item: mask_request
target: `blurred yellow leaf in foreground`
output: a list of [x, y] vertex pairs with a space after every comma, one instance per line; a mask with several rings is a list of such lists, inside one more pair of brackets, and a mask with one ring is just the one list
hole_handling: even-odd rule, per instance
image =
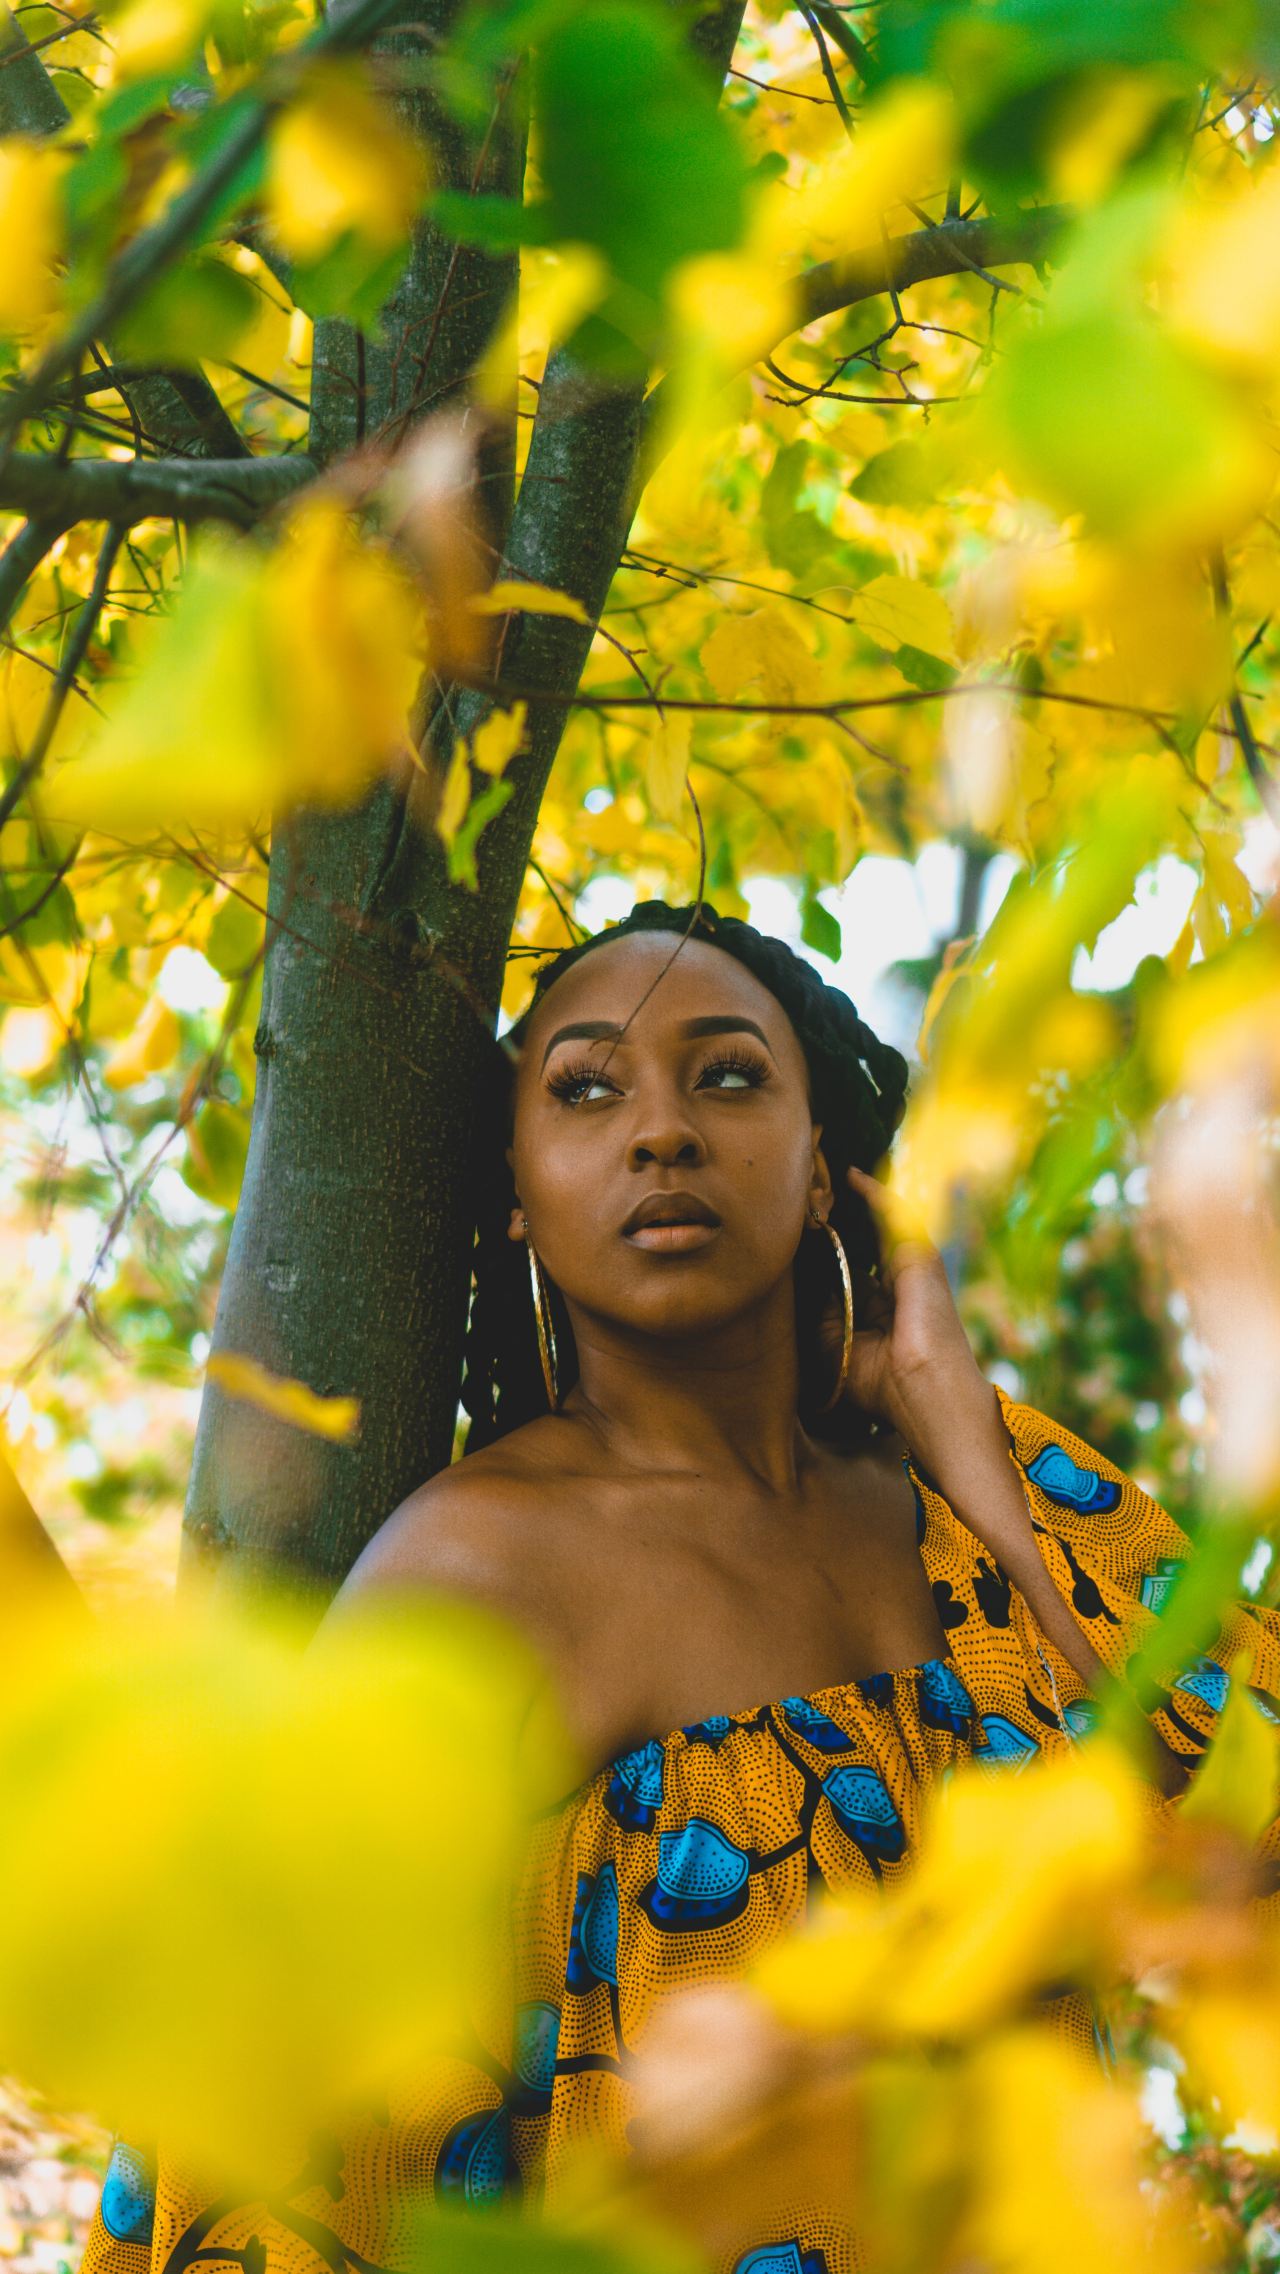
[[424, 152], [401, 129], [393, 112], [355, 74], [350, 61], [312, 68], [298, 98], [278, 117], [270, 141], [267, 198], [273, 233], [289, 256], [308, 263], [321, 257], [349, 231], [373, 248], [390, 251], [407, 237], [430, 183]]
[[299, 1381], [276, 1375], [249, 1357], [231, 1353], [216, 1353], [208, 1360], [207, 1375], [227, 1396], [239, 1398], [296, 1427], [338, 1442], [350, 1442], [359, 1430], [360, 1400], [351, 1396], [321, 1395]]
[[409, 708], [422, 664], [421, 608], [411, 586], [381, 547], [361, 540], [336, 500], [312, 497], [295, 508], [278, 543], [266, 553], [251, 542], [210, 541], [197, 557], [173, 613], [158, 633], [148, 661], [118, 700], [105, 726], [85, 755], [50, 775], [45, 802], [52, 818], [123, 831], [184, 822], [215, 827], [235, 825], [300, 802], [334, 808], [358, 800], [375, 774], [407, 749]]
[[0, 1872], [6, 1892], [0, 1952], [0, 2068], [21, 2074], [64, 2106], [94, 2108], [125, 2133], [249, 2179], [268, 2175], [312, 2125], [335, 2121], [453, 2043], [488, 1972], [524, 1818], [573, 1780], [550, 1726], [531, 1736], [529, 1704], [544, 1694], [532, 1662], [487, 1619], [419, 1603], [353, 1607], [303, 1653], [292, 1630], [188, 1609], [46, 1651], [0, 1686]]
[[591, 619], [582, 602], [570, 594], [531, 582], [514, 579], [500, 579], [485, 591], [474, 596], [470, 603], [474, 611], [483, 615], [499, 615], [516, 611], [564, 618], [583, 625], [589, 624]]
[[0, 331], [22, 334], [36, 329], [53, 308], [56, 291], [53, 263], [62, 240], [61, 181], [67, 162], [62, 155], [19, 137], [0, 141], [0, 244], [4, 247], [0, 268]]

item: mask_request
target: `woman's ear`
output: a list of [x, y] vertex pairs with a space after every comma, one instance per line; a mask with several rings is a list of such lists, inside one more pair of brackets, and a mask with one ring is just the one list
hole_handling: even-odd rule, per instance
[[[528, 1225], [517, 1193], [510, 1214], [507, 1238], [516, 1243], [524, 1242]], [[505, 1150], [505, 1160], [514, 1177], [514, 1148], [508, 1145]]]
[[833, 1202], [833, 1188], [830, 1174], [820, 1141], [822, 1134], [821, 1125], [813, 1125], [813, 1156], [808, 1198], [810, 1212], [819, 1212], [824, 1220], [829, 1216]]

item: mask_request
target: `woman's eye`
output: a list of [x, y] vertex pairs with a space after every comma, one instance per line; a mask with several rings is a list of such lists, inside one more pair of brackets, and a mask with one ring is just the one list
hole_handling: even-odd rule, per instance
[[548, 1085], [554, 1095], [562, 1101], [574, 1106], [616, 1093], [615, 1085], [602, 1074], [589, 1068], [565, 1067], [552, 1074], [548, 1080]]
[[696, 1087], [733, 1091], [758, 1088], [765, 1078], [765, 1068], [755, 1061], [737, 1057], [713, 1060], [703, 1068]]

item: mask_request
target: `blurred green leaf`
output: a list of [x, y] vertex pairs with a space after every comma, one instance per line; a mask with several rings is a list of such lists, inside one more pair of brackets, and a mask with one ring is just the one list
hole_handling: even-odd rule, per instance
[[253, 285], [237, 271], [211, 255], [196, 255], [165, 273], [117, 327], [117, 338], [129, 356], [191, 366], [208, 359], [223, 361], [233, 356], [242, 336], [257, 316], [260, 301]]
[[247, 1151], [249, 1130], [246, 1116], [216, 1098], [205, 1105], [188, 1129], [186, 1149], [181, 1172], [186, 1183], [201, 1197], [224, 1209], [233, 1210], [238, 1199]]
[[733, 127], [711, 102], [711, 91], [685, 49], [676, 17], [633, 0], [599, 0], [555, 28], [535, 58], [535, 102], [541, 126], [541, 170], [549, 201], [548, 227], [558, 239], [591, 244], [603, 252], [624, 292], [610, 311], [612, 321], [637, 338], [655, 324], [666, 281], [674, 265], [691, 256], [735, 246], [746, 217], [746, 161]]

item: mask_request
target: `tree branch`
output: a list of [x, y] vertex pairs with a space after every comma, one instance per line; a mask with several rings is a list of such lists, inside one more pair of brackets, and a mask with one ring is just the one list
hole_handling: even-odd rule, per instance
[[[301, 59], [359, 49], [403, 4], [403, 0], [359, 0], [336, 21], [326, 21], [289, 56], [290, 69], [265, 72], [241, 119], [210, 158], [153, 224], [128, 241], [111, 267], [96, 300], [77, 313], [8, 401], [2, 430], [9, 433], [40, 408], [49, 390], [79, 365], [95, 339], [102, 337], [180, 255], [205, 232], [264, 136], [271, 116], [288, 94], [294, 68]], [[25, 71], [14, 70], [10, 76], [25, 83]], [[40, 71], [39, 58], [30, 58]]]
[[20, 592], [28, 580], [35, 572], [53, 544], [69, 524], [61, 515], [53, 514], [29, 519], [11, 540], [0, 556], [0, 636], [5, 632]]
[[[1034, 207], [1011, 217], [950, 221], [868, 245], [839, 259], [815, 265], [798, 281], [795, 318], [773, 347], [811, 323], [889, 291], [899, 293], [919, 283], [1004, 266], [1035, 264], [1044, 258], [1056, 237], [1073, 217], [1068, 208]], [[646, 480], [663, 454], [662, 423], [673, 393], [671, 380], [663, 380], [650, 391], [645, 404], [641, 473]]]
[[[247, 447], [209, 380], [200, 372], [135, 374], [134, 402], [142, 423], [163, 447], [184, 454], [230, 457], [247, 455]], [[60, 133], [71, 117], [50, 74], [6, 5], [0, 5], [0, 132], [29, 134], [41, 139]]]
[[315, 464], [303, 455], [213, 460], [178, 459], [157, 460], [59, 459], [50, 454], [15, 453], [0, 464], [0, 510], [19, 511], [69, 527], [75, 521], [116, 521], [126, 526], [149, 518], [170, 518], [189, 523], [218, 518], [246, 528], [315, 476]]

